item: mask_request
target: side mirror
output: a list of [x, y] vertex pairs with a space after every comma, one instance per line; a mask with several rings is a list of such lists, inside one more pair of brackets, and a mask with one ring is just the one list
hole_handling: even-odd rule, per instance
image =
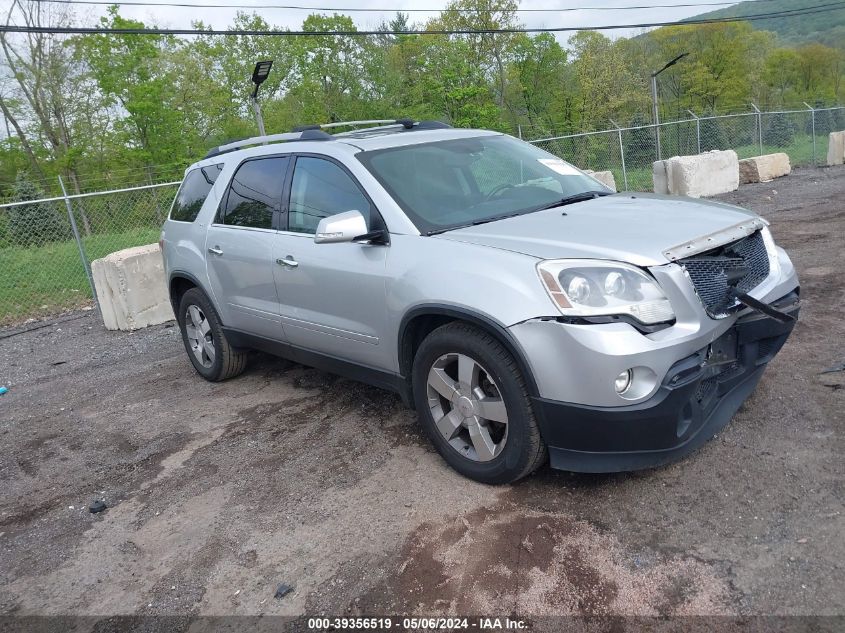
[[320, 220], [314, 238], [315, 243], [331, 243], [352, 242], [355, 238], [367, 233], [368, 229], [366, 221], [363, 215], [358, 210], [352, 210], [346, 212], [327, 217]]

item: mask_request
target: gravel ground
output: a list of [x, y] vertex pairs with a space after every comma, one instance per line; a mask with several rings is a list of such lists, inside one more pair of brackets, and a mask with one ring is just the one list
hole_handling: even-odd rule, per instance
[[[752, 208], [770, 219], [776, 240], [790, 252], [801, 276], [804, 305], [797, 328], [753, 395], [723, 433], [690, 458], [669, 467], [634, 474], [590, 476], [544, 470], [515, 486], [488, 487], [465, 480], [449, 469], [430, 448], [410, 413], [394, 395], [291, 363], [257, 354], [245, 376], [222, 384], [207, 384], [194, 373], [172, 325], [130, 333], [105, 332], [92, 313], [77, 314], [24, 333], [0, 332], [0, 382], [11, 389], [0, 400], [0, 614], [148, 615], [458, 613], [534, 616], [546, 614], [713, 614], [842, 615], [845, 601], [842, 438], [845, 372], [819, 374], [845, 359], [845, 275], [845, 168], [798, 170], [775, 183], [747, 186], [721, 199]], [[91, 515], [86, 506], [102, 497], [107, 511]], [[285, 598], [272, 597], [281, 581], [295, 587]]]

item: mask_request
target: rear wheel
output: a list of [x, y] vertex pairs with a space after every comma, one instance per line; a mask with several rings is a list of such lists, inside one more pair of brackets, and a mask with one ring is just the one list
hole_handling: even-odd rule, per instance
[[422, 424], [441, 456], [461, 474], [484, 483], [497, 484], [513, 482], [533, 472], [545, 461], [547, 453], [536, 423], [524, 380], [514, 359], [500, 343], [482, 330], [464, 323], [450, 323], [435, 330], [423, 341], [414, 359], [412, 382], [416, 407]]
[[247, 352], [232, 347], [223, 332], [219, 318], [213, 306], [204, 293], [199, 288], [190, 288], [183, 296], [180, 303], [178, 320], [182, 334], [183, 342], [189, 358], [197, 372], [207, 380], [214, 382], [221, 381], [236, 376], [244, 371], [247, 361]]

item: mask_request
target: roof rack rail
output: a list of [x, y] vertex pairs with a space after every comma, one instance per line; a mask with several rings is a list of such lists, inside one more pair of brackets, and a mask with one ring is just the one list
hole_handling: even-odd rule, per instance
[[433, 120], [423, 120], [418, 122], [417, 129], [425, 130], [440, 129], [451, 129], [453, 126], [441, 121]]
[[303, 125], [295, 127], [293, 131], [298, 132], [313, 130], [322, 130], [340, 127], [355, 127], [365, 125], [372, 125], [376, 127], [370, 127], [363, 130], [354, 130], [337, 134], [338, 136], [373, 130], [380, 130], [401, 127], [398, 131], [409, 130], [447, 129], [453, 127], [445, 123], [433, 120], [415, 121], [410, 118], [394, 119], [366, 120], [335, 122], [325, 124], [313, 125]]
[[280, 142], [299, 141], [320, 141], [333, 140], [332, 136], [314, 127], [306, 127], [305, 129], [299, 130], [289, 133], [284, 133], [253, 137], [239, 140], [213, 148], [208, 152], [204, 158], [208, 158], [239, 149], [247, 146]]
[[317, 126], [321, 129], [329, 129], [339, 127], [347, 127], [363, 125], [385, 124], [390, 125], [402, 125], [405, 127], [409, 127], [413, 126], [413, 121], [410, 119], [383, 119], [381, 120], [367, 120], [351, 121], [335, 122], [324, 124]]

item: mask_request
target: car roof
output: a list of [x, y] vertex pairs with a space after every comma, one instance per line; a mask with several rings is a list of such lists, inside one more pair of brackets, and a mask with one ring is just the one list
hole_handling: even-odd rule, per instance
[[486, 130], [446, 128], [442, 129], [410, 130], [401, 131], [396, 129], [370, 128], [334, 135], [324, 140], [291, 140], [247, 147], [222, 153], [214, 154], [192, 164], [186, 168], [185, 173], [201, 167], [228, 162], [241, 162], [244, 158], [269, 154], [305, 152], [336, 156], [340, 153], [355, 154], [361, 151], [370, 151], [456, 139], [489, 136], [499, 136], [503, 133]]

